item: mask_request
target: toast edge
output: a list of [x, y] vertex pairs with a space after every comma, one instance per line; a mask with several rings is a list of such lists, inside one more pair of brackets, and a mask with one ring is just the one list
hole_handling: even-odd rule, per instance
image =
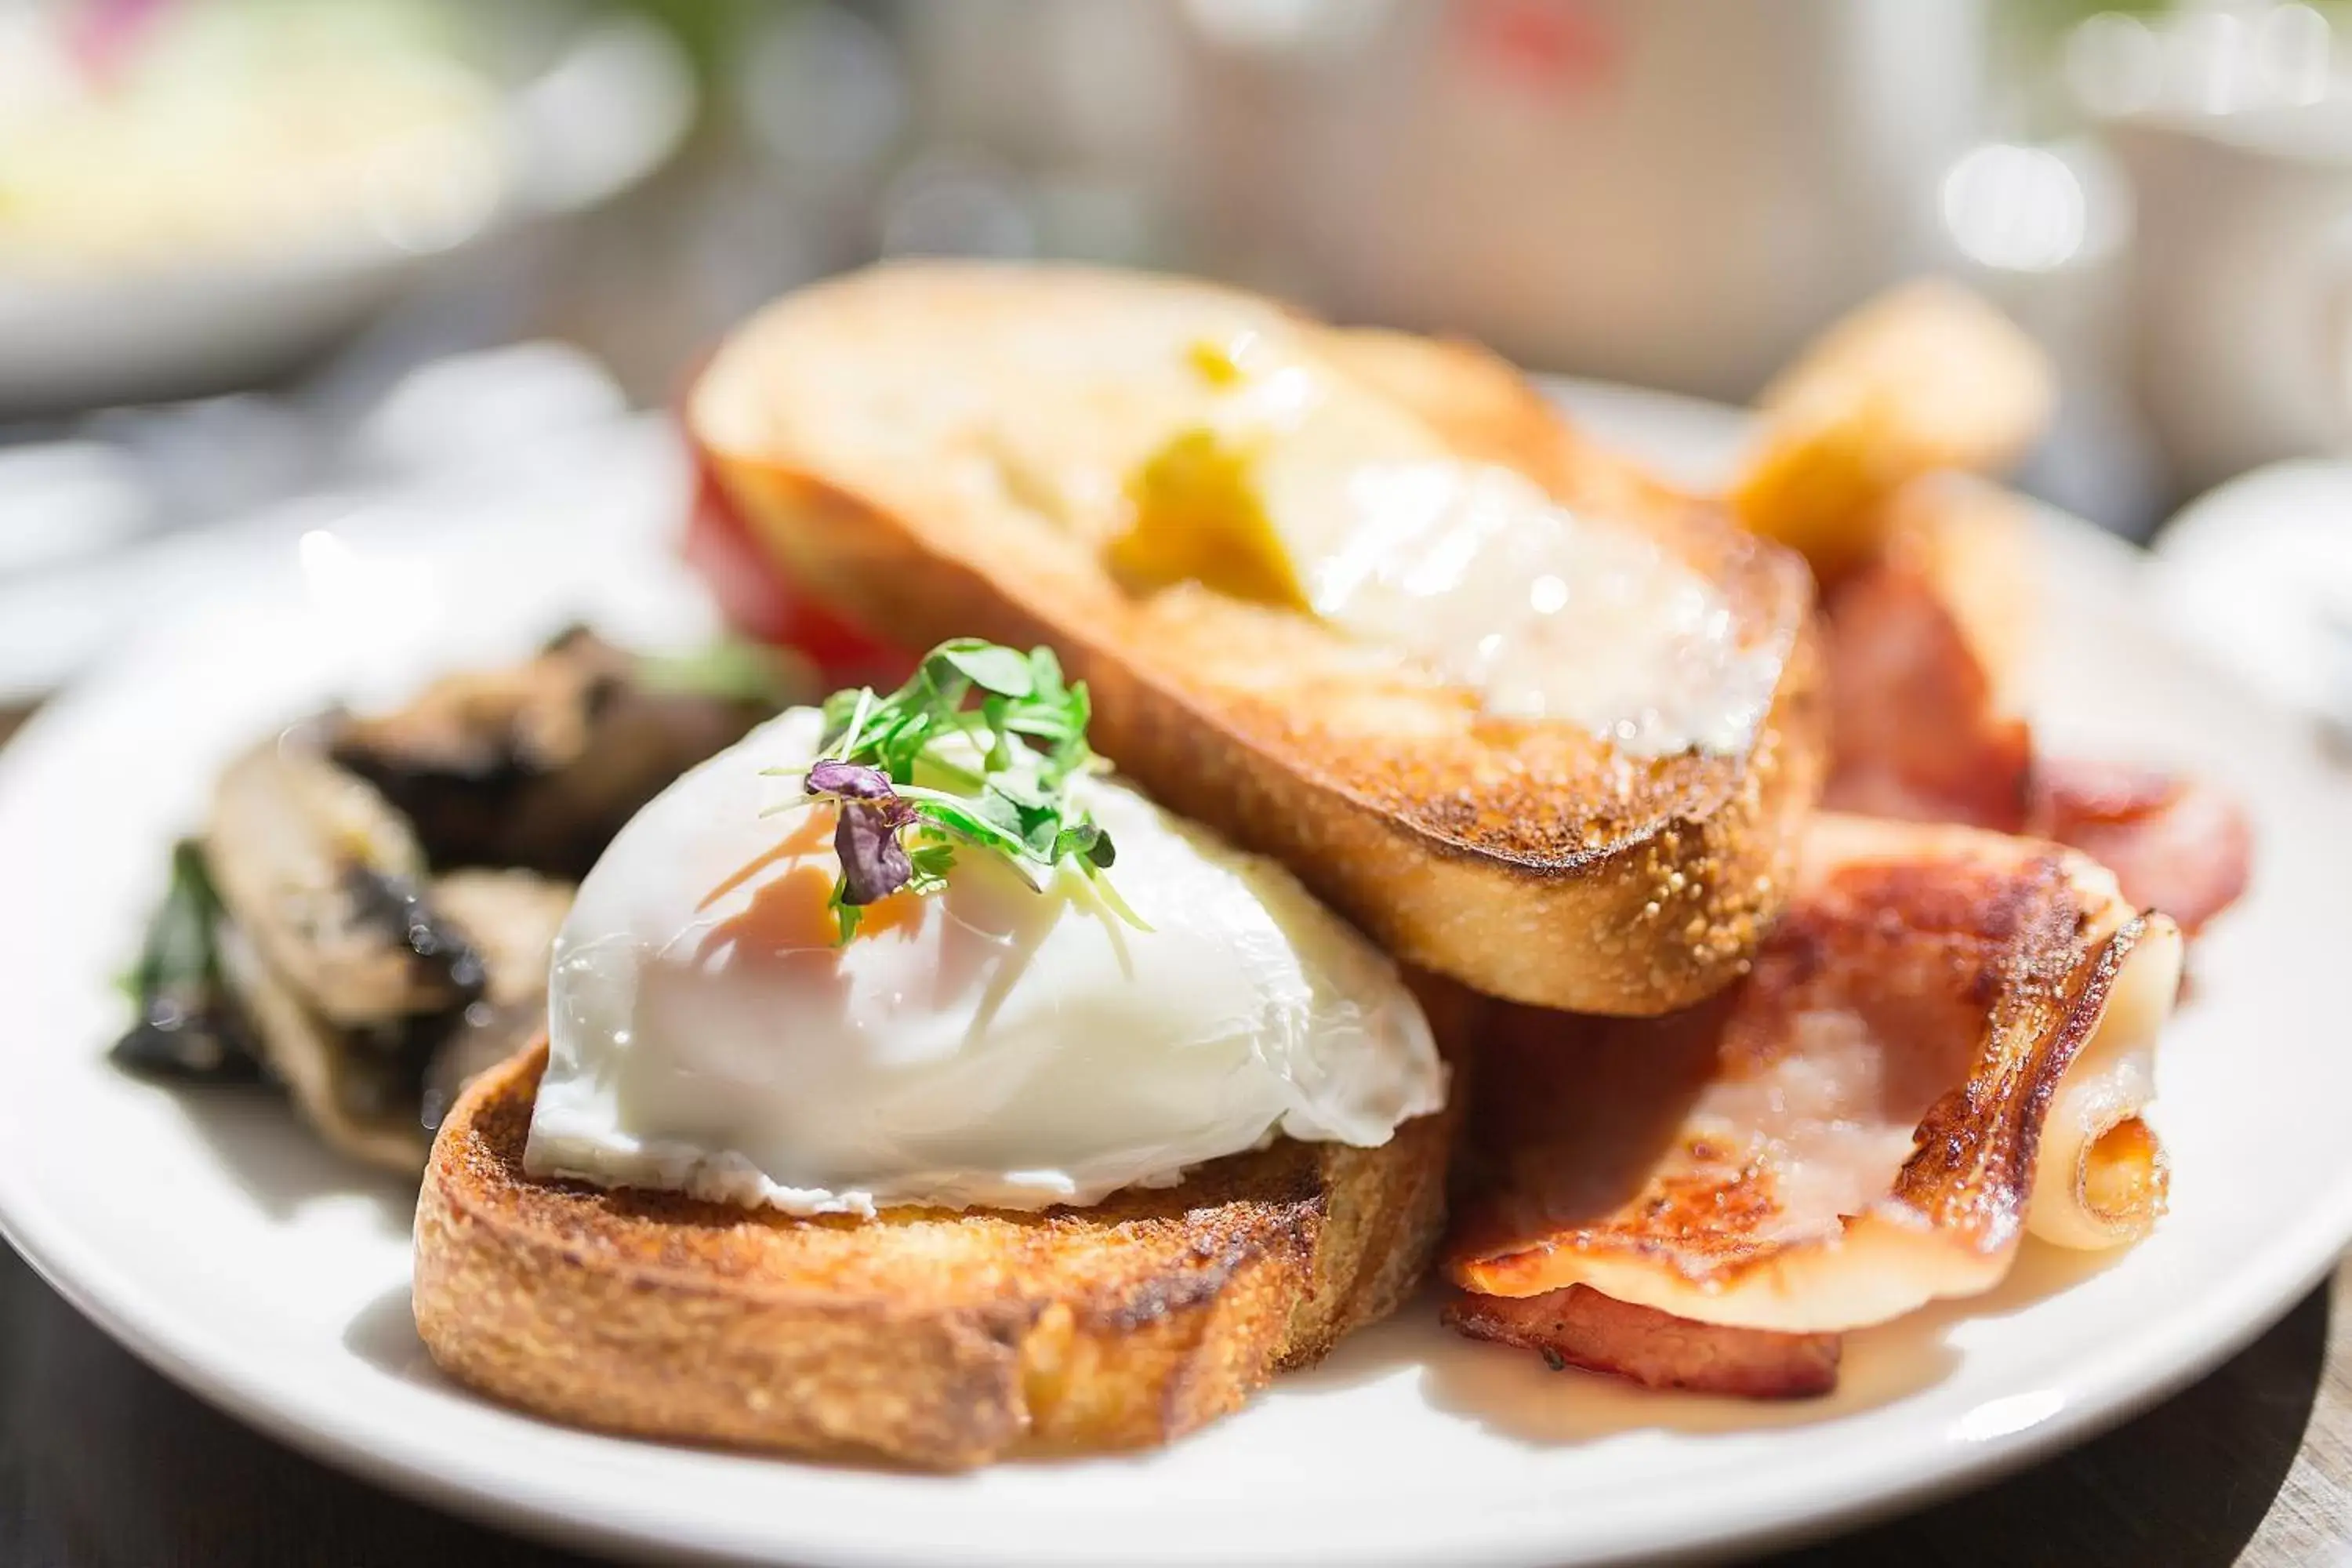
[[[599, 1193], [570, 1183], [539, 1183], [520, 1172], [520, 1141], [546, 1057], [544, 1041], [483, 1076], [461, 1098], [436, 1139], [416, 1212], [414, 1305], [418, 1331], [438, 1366], [459, 1382], [509, 1404], [571, 1425], [635, 1436], [845, 1460], [959, 1469], [1010, 1456], [1118, 1450], [1160, 1444], [1241, 1406], [1278, 1371], [1314, 1363], [1348, 1331], [1391, 1313], [1420, 1282], [1443, 1228], [1447, 1153], [1458, 1110], [1410, 1122], [1381, 1150], [1320, 1145], [1318, 1190], [1293, 1203], [1267, 1205], [1210, 1267], [1108, 1301], [1001, 1291], [986, 1300], [937, 1306], [846, 1300], [822, 1289], [732, 1282], [686, 1256], [654, 1266], [623, 1257], [596, 1229]], [[505, 1200], [525, 1189], [564, 1204], [573, 1223], [560, 1226], [522, 1221]]]

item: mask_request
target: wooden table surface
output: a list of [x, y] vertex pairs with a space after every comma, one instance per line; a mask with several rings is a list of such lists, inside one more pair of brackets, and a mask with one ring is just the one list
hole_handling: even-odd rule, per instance
[[[475, 1563], [552, 1568], [590, 1561], [461, 1521], [332, 1472], [214, 1411], [122, 1352], [0, 1246], [0, 1564], [11, 1568], [465, 1568]], [[1861, 1568], [1874, 1564], [2066, 1563], [2077, 1567], [2352, 1563], [2352, 1264], [2256, 1342], [2191, 1388], [2093, 1442], [1977, 1493], [1770, 1560], [1773, 1568]], [[0, 740], [14, 726], [0, 712]]]

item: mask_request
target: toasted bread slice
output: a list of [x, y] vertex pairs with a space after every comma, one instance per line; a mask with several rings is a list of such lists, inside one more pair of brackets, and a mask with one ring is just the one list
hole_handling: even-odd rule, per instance
[[1882, 504], [1907, 482], [1942, 468], [1995, 475], [2011, 468], [2044, 434], [2055, 405], [2056, 374], [2043, 349], [1990, 302], [1950, 280], [1928, 277], [1889, 289], [1835, 322], [1775, 378], [1758, 400], [1759, 428], [1728, 499], [1745, 525], [1803, 552], [1822, 582], [1833, 582], [1876, 557], [1901, 512]]
[[[1796, 828], [1819, 791], [1825, 745], [1810, 577], [1795, 556], [1739, 530], [1714, 506], [1675, 495], [1585, 449], [1514, 374], [1477, 352], [1323, 329], [1255, 298], [1191, 283], [1080, 269], [933, 264], [895, 266], [819, 286], [772, 306], [723, 347], [691, 395], [690, 430], [753, 533], [787, 576], [868, 630], [917, 647], [953, 635], [1052, 645], [1093, 690], [1097, 747], [1163, 803], [1276, 858], [1401, 957], [1499, 996], [1589, 1012], [1652, 1015], [1702, 998], [1733, 977], [1784, 900]], [[1195, 347], [1248, 331], [1414, 414], [1464, 457], [1513, 466], [1568, 501], [1625, 512], [1713, 581], [1731, 605], [1744, 642], [1786, 650], [1774, 708], [1745, 752], [1638, 759], [1564, 721], [1506, 721], [1482, 714], [1474, 697], [1376, 657], [1311, 616], [1186, 584], [1143, 595], [1124, 590], [1104, 563], [1108, 541], [1126, 522], [1120, 486], [1170, 426], [1169, 388]]]
[[1316, 1362], [1344, 1332], [1391, 1311], [1419, 1280], [1442, 1227], [1452, 1112], [1408, 1122], [1388, 1144], [1372, 1150], [1286, 1140], [1199, 1168], [1178, 1188], [1128, 1191], [1093, 1207], [1027, 1213], [887, 1210], [876, 1220], [808, 1219], [646, 1192], [533, 1178], [520, 1162], [546, 1051], [543, 1043], [476, 1080], [441, 1127], [417, 1210], [414, 1301], [418, 1329], [438, 1364], [467, 1384], [567, 1423], [663, 1438], [956, 1468], [1015, 1453], [1125, 1449], [1162, 1442], [1237, 1407], [1279, 1370]]

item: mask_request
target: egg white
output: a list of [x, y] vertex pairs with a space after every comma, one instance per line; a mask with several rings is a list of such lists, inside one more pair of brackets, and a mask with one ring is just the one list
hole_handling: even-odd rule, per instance
[[837, 866], [821, 824], [805, 822], [798, 780], [767, 772], [804, 768], [821, 741], [822, 716], [804, 708], [783, 715], [678, 780], [629, 823], [586, 880], [553, 951], [550, 1054], [526, 1152], [528, 1171], [614, 1185], [654, 1186], [799, 1214], [867, 1214], [890, 1205], [1028, 1208], [1092, 1203], [1124, 1186], [1173, 1184], [1192, 1166], [1285, 1136], [1371, 1146], [1443, 1103], [1446, 1079], [1424, 1014], [1390, 961], [1272, 861], [1241, 852], [1110, 779], [1076, 786], [1117, 845], [1116, 887], [1150, 931], [1120, 921], [1083, 871], [1063, 868], [1041, 893], [997, 856], [963, 849], [944, 890], [918, 899], [844, 946], [799, 913], [814, 879], [829, 884]]

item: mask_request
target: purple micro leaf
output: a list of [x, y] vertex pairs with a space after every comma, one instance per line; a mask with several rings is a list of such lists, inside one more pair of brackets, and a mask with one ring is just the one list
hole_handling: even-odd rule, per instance
[[912, 876], [911, 861], [898, 836], [898, 826], [885, 806], [845, 800], [840, 805], [834, 842], [843, 878], [842, 903], [852, 906], [866, 906], [900, 889]]
[[834, 842], [842, 870], [842, 903], [860, 907], [880, 900], [906, 884], [912, 876], [912, 862], [898, 837], [898, 829], [915, 818], [914, 805], [898, 796], [887, 776], [876, 768], [829, 759], [812, 765], [804, 787], [808, 795], [833, 797], [839, 805]]
[[809, 770], [804, 787], [807, 794], [835, 795], [849, 800], [870, 801], [894, 800], [897, 796], [889, 780], [881, 771], [871, 767], [835, 760], [817, 761]]

